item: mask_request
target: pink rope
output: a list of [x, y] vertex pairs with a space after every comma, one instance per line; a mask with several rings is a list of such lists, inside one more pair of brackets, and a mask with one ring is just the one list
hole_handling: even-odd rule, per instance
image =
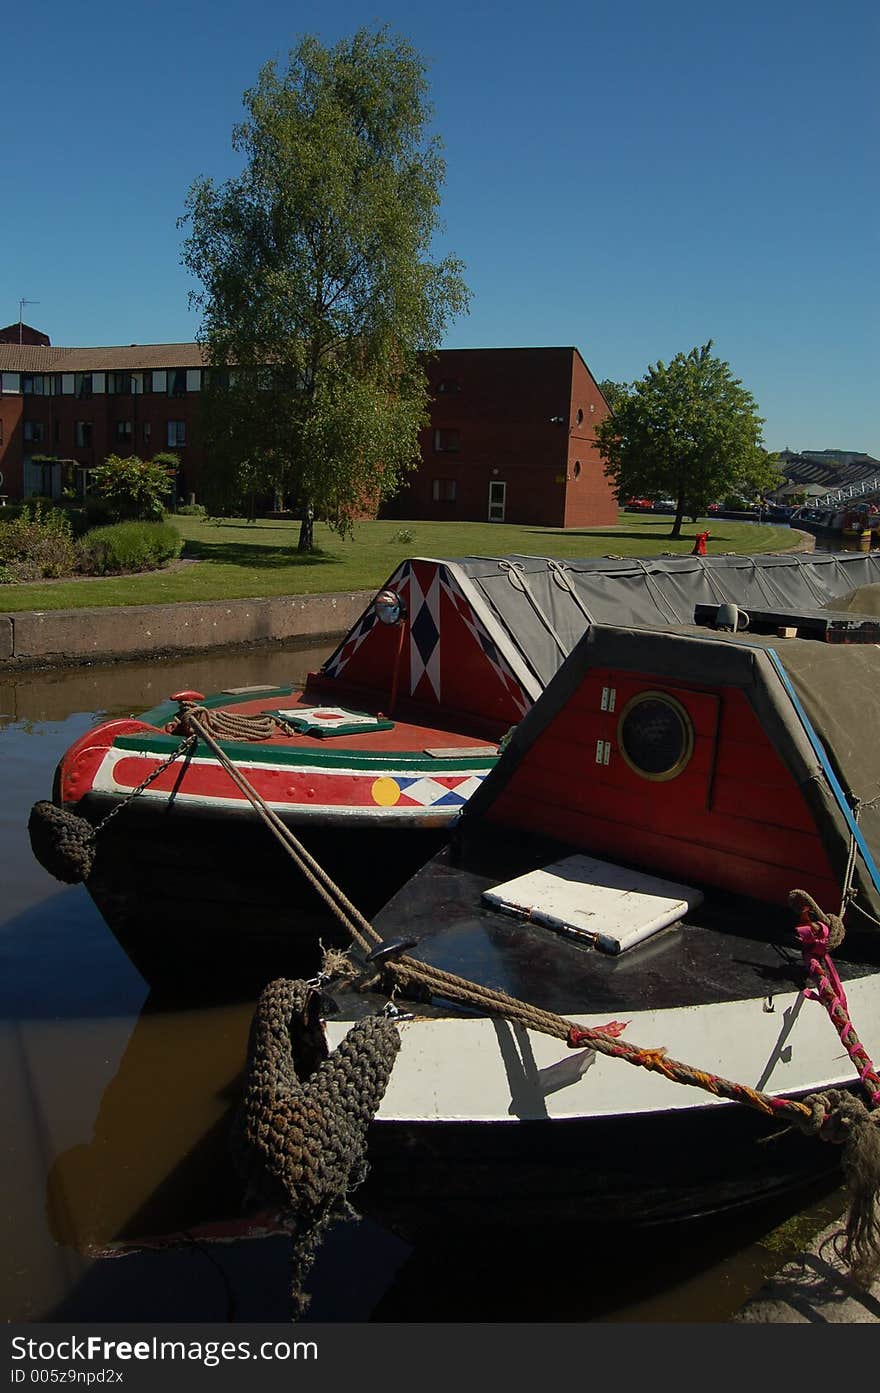
[[805, 906], [796, 932], [801, 945], [805, 966], [817, 989], [806, 988], [803, 995], [824, 1005], [868, 1095], [872, 1107], [880, 1107], [880, 1079], [869, 1056], [858, 1038], [850, 1019], [845, 993], [828, 948], [830, 929], [828, 924], [812, 917], [809, 908]]

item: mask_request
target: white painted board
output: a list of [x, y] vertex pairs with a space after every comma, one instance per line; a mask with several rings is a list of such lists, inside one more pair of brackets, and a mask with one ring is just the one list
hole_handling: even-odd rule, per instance
[[493, 906], [586, 939], [604, 952], [619, 953], [675, 922], [704, 900], [700, 890], [579, 853], [484, 891], [483, 899]]

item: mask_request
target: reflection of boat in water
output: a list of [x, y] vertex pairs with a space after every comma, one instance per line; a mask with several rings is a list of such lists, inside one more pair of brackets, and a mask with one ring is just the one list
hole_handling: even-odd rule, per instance
[[[320, 940], [334, 941], [334, 923], [314, 887], [296, 876], [273, 833], [289, 829], [365, 913], [373, 913], [440, 844], [496, 759], [500, 742], [535, 701], [586, 629], [600, 621], [663, 625], [691, 621], [699, 608], [730, 601], [751, 611], [753, 628], [819, 621], [845, 640], [855, 621], [835, 625], [823, 607], [880, 577], [880, 557], [782, 556], [566, 561], [524, 557], [405, 561], [305, 688], [228, 690], [209, 697], [189, 691], [130, 720], [108, 721], [88, 732], [65, 754], [56, 776], [55, 802], [100, 830], [85, 883], [131, 960], [152, 985], [176, 984], [182, 992], [220, 980], [242, 992], [278, 973], [314, 969]], [[53, 855], [66, 832], [54, 821], [47, 827]]]
[[[666, 632], [594, 624], [514, 734], [497, 766], [463, 812], [454, 839], [389, 902], [362, 939], [373, 956], [362, 976], [325, 984], [337, 1007], [324, 1021], [332, 1056], [393, 999], [400, 1047], [369, 1131], [371, 1169], [358, 1206], [408, 1236], [451, 1224], [658, 1223], [754, 1203], [836, 1170], [842, 1150], [807, 1133], [850, 1108], [869, 1139], [880, 1115], [880, 1078], [850, 1031], [864, 1030], [867, 1048], [880, 1046], [880, 746], [864, 737], [880, 723], [880, 648], [685, 628]], [[266, 1162], [257, 1079], [277, 1097], [320, 1086], [320, 1073], [293, 1086], [278, 1058], [285, 1027], [276, 988], [262, 999], [255, 1022], [245, 1124], [257, 1167]], [[843, 1039], [808, 984], [834, 1016], [848, 1020]], [[276, 1174], [281, 1141], [269, 1146]]]
[[263, 1236], [286, 1228], [283, 1217], [268, 1209], [242, 1218], [240, 1186], [229, 1159], [228, 1124], [230, 1105], [238, 1096], [241, 1059], [247, 1034], [246, 1008], [230, 1006], [167, 1013], [153, 1000], [145, 1005], [121, 1055], [115, 1075], [105, 1088], [89, 1142], [62, 1150], [50, 1168], [47, 1187], [47, 1210], [54, 1241], [90, 1256], [104, 1256], [191, 1243]]

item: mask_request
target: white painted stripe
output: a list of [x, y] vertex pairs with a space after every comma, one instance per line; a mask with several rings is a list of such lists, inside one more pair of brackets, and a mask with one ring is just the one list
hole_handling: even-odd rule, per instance
[[[569, 1050], [557, 1039], [499, 1021], [451, 1018], [407, 1020], [400, 1025], [402, 1047], [377, 1116], [381, 1120], [474, 1120], [504, 1123], [523, 1118], [585, 1118], [728, 1105], [726, 1101], [695, 1087], [676, 1084], [658, 1074], [600, 1054], [576, 1067], [570, 1061], [580, 1052]], [[664, 1047], [671, 1058], [771, 1094], [784, 1095], [852, 1082], [857, 1076], [823, 1007], [793, 992], [773, 997], [773, 1011], [768, 1011], [766, 997], [652, 1011], [616, 1010], [614, 1016], [629, 1023], [622, 1038], [642, 1048]], [[880, 1020], [880, 974], [845, 983], [853, 1021], [864, 1029]], [[331, 1018], [327, 1023], [328, 1042], [335, 1048], [352, 1023]], [[571, 1016], [576, 1023], [593, 1026], [608, 1024], [609, 1015]], [[868, 1053], [876, 1057], [879, 1041], [866, 1041]], [[544, 1071], [552, 1069], [550, 1092]], [[560, 1074], [572, 1080], [559, 1088]]]

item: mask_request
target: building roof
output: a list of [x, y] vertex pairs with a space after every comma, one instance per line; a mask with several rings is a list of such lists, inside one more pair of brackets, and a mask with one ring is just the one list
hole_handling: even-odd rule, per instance
[[194, 342], [184, 343], [133, 345], [84, 348], [47, 347], [39, 345], [0, 343], [0, 371], [43, 373], [106, 371], [133, 371], [169, 368], [203, 368], [207, 360], [200, 345]]

